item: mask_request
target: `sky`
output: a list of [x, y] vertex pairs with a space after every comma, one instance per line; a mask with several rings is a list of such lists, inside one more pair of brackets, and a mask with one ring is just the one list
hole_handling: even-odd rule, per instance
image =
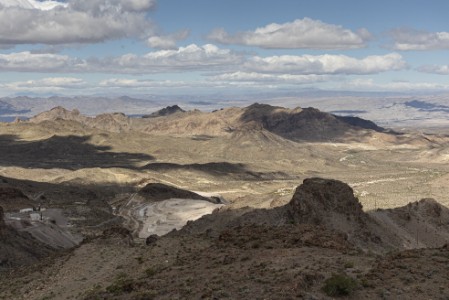
[[449, 0], [372, 1], [352, 0], [245, 0], [74, 0], [56, 1], [20, 0], [0, 0], [0, 96], [23, 95], [130, 95], [159, 94], [167, 95], [279, 93], [307, 90], [380, 92], [422, 92], [433, 93], [449, 91]]

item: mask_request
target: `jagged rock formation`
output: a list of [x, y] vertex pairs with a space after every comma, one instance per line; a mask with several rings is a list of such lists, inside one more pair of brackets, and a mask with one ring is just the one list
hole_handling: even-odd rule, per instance
[[301, 223], [322, 224], [328, 222], [334, 222], [336, 215], [342, 216], [347, 220], [352, 218], [361, 223], [366, 222], [366, 216], [358, 199], [354, 197], [353, 189], [341, 181], [319, 178], [304, 179], [303, 184], [297, 188], [293, 197], [289, 204], [292, 216], [295, 222]]
[[385, 229], [382, 224], [378, 223], [363, 211], [363, 207], [359, 201], [354, 195], [352, 188], [343, 182], [337, 180], [317, 178], [310, 178], [304, 180], [303, 184], [297, 188], [295, 193], [292, 199], [286, 208], [294, 222], [300, 224], [313, 224], [323, 226], [329, 229], [344, 233], [352, 244], [364, 249], [371, 249], [376, 250], [387, 249], [393, 247], [401, 247], [401, 243], [396, 234]]
[[185, 110], [184, 110], [177, 105], [172, 105], [174, 106], [168, 106], [162, 109], [152, 113], [148, 115], [145, 115], [141, 118], [154, 118], [164, 116], [172, 115], [172, 114], [185, 112]]
[[[389, 210], [368, 213], [364, 212], [359, 200], [354, 196], [352, 188], [342, 182], [337, 180], [318, 178], [304, 179], [304, 183], [297, 188], [291, 200], [287, 205], [273, 209], [255, 209], [227, 210], [211, 216], [206, 216], [185, 226], [181, 232], [196, 233], [206, 232], [215, 237], [229, 228], [245, 226], [262, 226], [275, 227], [293, 224], [301, 225], [308, 224], [345, 235], [347, 240], [353, 245], [366, 250], [382, 252], [391, 249], [408, 249], [418, 247], [440, 247], [449, 240], [449, 209], [443, 207], [434, 200], [424, 200], [406, 207]], [[417, 232], [422, 237], [418, 244], [414, 238]]]
[[352, 188], [340, 181], [320, 178], [305, 179], [302, 185], [298, 187], [292, 199], [286, 208], [289, 210], [291, 216], [295, 223], [301, 223], [320, 225], [345, 233], [354, 243], [358, 243], [359, 239], [374, 241], [379, 243], [381, 239], [377, 236], [370, 236], [372, 233], [367, 230], [369, 219], [368, 215], [363, 211], [362, 206], [358, 200], [354, 195]]

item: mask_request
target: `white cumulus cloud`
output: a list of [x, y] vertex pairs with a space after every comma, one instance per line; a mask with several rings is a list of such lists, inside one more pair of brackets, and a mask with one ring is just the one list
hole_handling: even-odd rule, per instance
[[393, 53], [381, 56], [368, 56], [362, 59], [359, 59], [343, 55], [320, 55], [316, 56], [310, 55], [295, 56], [289, 55], [280, 56], [262, 57], [257, 56], [252, 58], [244, 64], [244, 68], [251, 71], [265, 73], [311, 74], [371, 74], [395, 70], [399, 70], [404, 69], [407, 65], [402, 56], [396, 53]]
[[153, 24], [146, 19], [146, 12], [154, 7], [156, 0], [70, 0], [66, 2], [52, 1], [12, 0], [0, 0], [0, 45], [35, 44], [51, 44], [92, 43], [121, 38], [149, 36], [153, 34], [154, 28]]
[[228, 33], [223, 29], [217, 29], [211, 32], [208, 36], [210, 40], [224, 44], [239, 44], [251, 46], [256, 46], [264, 48], [281, 49], [348, 49], [364, 47], [366, 42], [372, 35], [365, 29], [361, 29], [355, 32], [338, 25], [328, 24], [321, 21], [308, 18], [303, 19], [298, 19], [292, 22], [280, 24], [274, 23], [258, 28], [253, 31], [240, 32], [233, 35]]

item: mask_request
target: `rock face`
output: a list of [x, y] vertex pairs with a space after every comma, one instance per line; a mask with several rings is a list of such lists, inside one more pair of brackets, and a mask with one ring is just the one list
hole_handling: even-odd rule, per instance
[[4, 186], [0, 186], [0, 203], [4, 211], [16, 211], [25, 208], [32, 208], [35, 203], [31, 200], [19, 189], [6, 185]]
[[354, 196], [352, 188], [340, 181], [336, 180], [317, 178], [304, 179], [303, 184], [297, 188], [293, 197], [289, 204], [289, 208], [293, 218], [296, 222], [301, 223], [322, 224], [325, 222], [329, 222], [333, 223], [333, 219], [342, 217], [347, 220], [352, 219], [362, 223], [366, 221], [367, 216], [363, 211], [362, 206], [358, 200]]
[[385, 247], [387, 243], [397, 244], [393, 236], [387, 235], [383, 235], [384, 228], [372, 220], [370, 216], [364, 212], [359, 200], [354, 196], [352, 188], [346, 184], [337, 180], [317, 178], [305, 179], [302, 185], [298, 187], [291, 201], [285, 208], [289, 213], [294, 223], [299, 224], [311, 224], [325, 227], [329, 230], [334, 230], [345, 234], [349, 242], [358, 247], [372, 249]]
[[0, 206], [0, 236], [3, 236], [5, 234], [6, 230], [6, 225], [4, 219], [4, 214], [3, 207]]

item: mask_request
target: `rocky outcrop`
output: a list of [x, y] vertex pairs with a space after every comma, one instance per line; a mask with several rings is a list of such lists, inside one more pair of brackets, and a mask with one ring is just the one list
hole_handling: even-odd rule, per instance
[[351, 221], [355, 221], [361, 224], [366, 223], [367, 216], [363, 211], [362, 205], [354, 195], [352, 188], [342, 182], [337, 180], [317, 178], [305, 179], [302, 185], [298, 187], [292, 199], [288, 205], [288, 207], [294, 220], [299, 223], [321, 224], [330, 223], [329, 225], [339, 227], [343, 224], [334, 224], [342, 220]]
[[184, 110], [177, 105], [172, 105], [174, 106], [168, 106], [162, 109], [148, 115], [145, 115], [141, 118], [154, 118], [164, 116], [168, 116], [177, 113], [181, 113], [186, 111]]
[[374, 251], [381, 251], [401, 246], [401, 241], [391, 233], [386, 232], [386, 228], [377, 222], [373, 218], [363, 211], [362, 205], [354, 195], [351, 187], [338, 180], [318, 178], [304, 179], [304, 183], [297, 188], [291, 200], [287, 205], [271, 209], [257, 209], [229, 210], [210, 216], [206, 216], [184, 227], [182, 231], [193, 233], [209, 232], [212, 236], [216, 236], [229, 228], [263, 226], [267, 228], [274, 228], [293, 225], [298, 226], [308, 225], [328, 231], [336, 235], [343, 234], [349, 243], [357, 247]]
[[66, 120], [70, 120], [74, 121], [83, 122], [88, 118], [80, 114], [79, 110], [75, 109], [71, 111], [64, 108], [60, 106], [57, 106], [48, 111], [43, 112], [29, 119], [30, 122], [37, 123], [45, 121], [52, 121], [60, 119]]
[[4, 219], [4, 214], [3, 207], [0, 206], [0, 237], [4, 235], [6, 231], [6, 225]]
[[0, 203], [5, 211], [17, 211], [24, 208], [32, 208], [35, 203], [31, 200], [19, 189], [7, 185], [3, 186], [0, 186]]

